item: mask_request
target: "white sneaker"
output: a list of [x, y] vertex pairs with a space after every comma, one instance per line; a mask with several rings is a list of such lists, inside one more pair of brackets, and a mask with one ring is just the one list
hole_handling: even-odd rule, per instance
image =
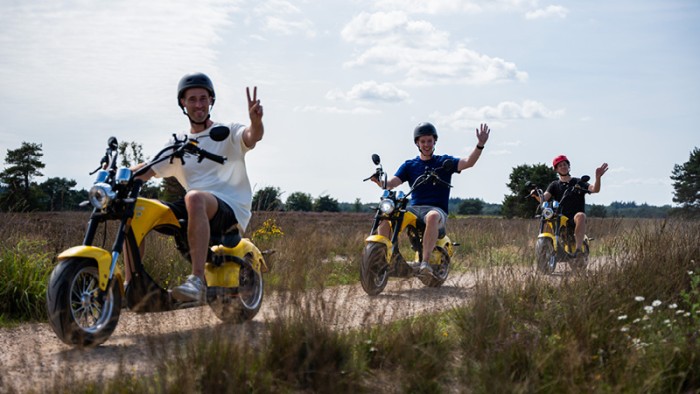
[[182, 284], [172, 289], [172, 297], [179, 301], [195, 301], [203, 304], [205, 299], [206, 287], [203, 281], [200, 277], [193, 275], [189, 275], [186, 281]]
[[419, 275], [426, 277], [431, 276], [433, 276], [433, 270], [431, 266], [428, 262], [421, 262], [419, 268]]

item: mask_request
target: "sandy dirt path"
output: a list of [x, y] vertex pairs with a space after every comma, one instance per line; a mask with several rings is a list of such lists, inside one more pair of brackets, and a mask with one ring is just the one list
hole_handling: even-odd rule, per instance
[[[121, 371], [133, 372], [138, 375], [152, 373], [152, 358], [163, 355], [154, 350], [153, 343], [183, 342], [197, 334], [210, 335], [223, 325], [207, 306], [176, 311], [146, 314], [123, 311], [117, 328], [112, 336], [100, 347], [88, 349], [77, 349], [63, 343], [57, 338], [48, 324], [27, 324], [11, 329], [0, 329], [0, 393], [14, 389], [20, 392], [39, 391], [57, 381], [70, 381], [84, 376], [91, 380], [111, 377]], [[467, 303], [473, 294], [477, 278], [485, 273], [461, 273], [453, 272], [441, 288], [425, 288], [418, 279], [391, 280], [383, 293], [375, 297], [366, 296], [360, 285], [339, 286], [305, 294], [302, 301], [330, 327], [342, 330], [383, 323], [423, 313], [442, 311]], [[245, 329], [260, 332], [265, 329], [265, 323], [284, 310], [289, 301], [278, 294], [266, 295], [260, 312], [252, 321], [245, 324]], [[532, 273], [530, 269], [515, 270], [509, 267], [506, 272], [497, 273], [505, 278], [521, 279]]]

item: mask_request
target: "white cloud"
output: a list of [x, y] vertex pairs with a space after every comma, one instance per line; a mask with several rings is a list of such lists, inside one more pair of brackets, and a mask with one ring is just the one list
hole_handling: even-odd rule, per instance
[[480, 54], [459, 44], [451, 44], [448, 33], [435, 28], [430, 22], [410, 19], [404, 12], [379, 12], [374, 14], [362, 13], [353, 18], [343, 29], [341, 33], [343, 39], [360, 47], [361, 53], [352, 60], [345, 63], [345, 67], [372, 67], [386, 74], [402, 74], [405, 79], [402, 83], [412, 85], [447, 84], [461, 83], [468, 84], [482, 84], [505, 81], [525, 81], [528, 77], [526, 72], [518, 70], [515, 64], [502, 59]]
[[414, 13], [437, 14], [455, 13], [456, 12], [475, 13], [484, 10], [482, 5], [479, 1], [467, 0], [469, 1], [459, 0], [378, 0], [374, 2], [375, 9], [386, 10], [401, 10]]
[[288, 36], [300, 33], [308, 37], [316, 37], [316, 33], [313, 22], [304, 16], [303, 11], [290, 2], [282, 0], [269, 0], [256, 6], [254, 12], [256, 19], [247, 21], [251, 25], [257, 24], [257, 19], [261, 19], [264, 21], [264, 30], [279, 34]]
[[[4, 8], [0, 18], [0, 60], [0, 76], [4, 89], [14, 91], [18, 98], [29, 100], [32, 105], [69, 116], [89, 112], [108, 118], [125, 114], [147, 114], [150, 102], [143, 102], [143, 91], [151, 91], [150, 97], [173, 95], [173, 86], [184, 73], [194, 71], [217, 71], [218, 54], [214, 48], [221, 40], [218, 31], [229, 23], [229, 15], [237, 10], [234, 2], [224, 4], [217, 0], [205, 0], [195, 8], [185, 1], [159, 2], [144, 2], [136, 0], [125, 0], [117, 2], [82, 2], [79, 7], [56, 2], [46, 3], [27, 2]], [[32, 85], [22, 82], [31, 79]]]
[[526, 12], [525, 15], [526, 19], [530, 20], [557, 17], [563, 19], [567, 17], [569, 10], [562, 6], [549, 5], [547, 7]]
[[311, 112], [331, 114], [377, 114], [382, 112], [377, 110], [362, 107], [357, 107], [349, 109], [340, 108], [332, 106], [331, 107], [317, 106], [299, 106], [294, 108], [294, 112]]
[[561, 117], [565, 113], [565, 109], [553, 110], [549, 109], [539, 102], [530, 100], [526, 100], [521, 103], [517, 103], [509, 101], [502, 102], [495, 106], [485, 106], [477, 108], [473, 107], [463, 107], [450, 114], [444, 115], [437, 114], [435, 115], [441, 124], [453, 129], [463, 129], [479, 122], [494, 120], [503, 120], [526, 119], [547, 118], [552, 119]]
[[411, 14], [446, 15], [459, 14], [476, 14], [488, 12], [503, 13], [524, 13], [527, 19], [539, 19], [553, 17], [566, 18], [569, 10], [563, 6], [551, 5], [541, 8], [539, 0], [375, 0], [372, 4], [375, 10], [386, 11], [402, 11]]
[[340, 99], [350, 101], [368, 101], [391, 102], [401, 102], [409, 100], [409, 94], [405, 91], [398, 88], [394, 85], [389, 83], [380, 83], [372, 80], [362, 82], [354, 86], [347, 92], [343, 92], [339, 90], [330, 91], [326, 96], [330, 100]]

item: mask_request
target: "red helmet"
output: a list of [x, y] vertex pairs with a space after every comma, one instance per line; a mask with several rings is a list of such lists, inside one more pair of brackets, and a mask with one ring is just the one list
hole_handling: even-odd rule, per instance
[[556, 157], [555, 157], [552, 162], [553, 167], [556, 169], [557, 165], [562, 162], [564, 161], [567, 162], [568, 165], [570, 165], [570, 161], [568, 159], [565, 155], [560, 155]]

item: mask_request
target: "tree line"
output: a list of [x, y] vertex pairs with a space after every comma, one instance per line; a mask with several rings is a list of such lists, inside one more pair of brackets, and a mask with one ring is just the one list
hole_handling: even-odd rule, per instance
[[[68, 211], [80, 209], [78, 204], [88, 199], [88, 191], [84, 189], [76, 190], [76, 180], [58, 177], [51, 177], [40, 183], [35, 180], [42, 177], [44, 166], [42, 144], [23, 142], [19, 148], [7, 150], [4, 169], [0, 174], [0, 211]], [[694, 147], [687, 162], [674, 165], [671, 175], [674, 191], [673, 202], [679, 204], [675, 209], [669, 205], [659, 207], [631, 202], [614, 202], [607, 206], [592, 204], [587, 205], [587, 214], [592, 217], [642, 217], [655, 218], [673, 216], [700, 217], [700, 148]], [[544, 164], [523, 164], [513, 168], [507, 185], [511, 193], [505, 196], [501, 204], [492, 204], [476, 198], [450, 198], [449, 209], [452, 214], [467, 215], [486, 215], [527, 218], [533, 217], [538, 204], [534, 199], [528, 197], [533, 184], [545, 189], [550, 182], [557, 179], [557, 174], [551, 167]], [[338, 212], [366, 212], [372, 210], [376, 203], [363, 204], [359, 198], [352, 202], [340, 202], [329, 195], [314, 197], [308, 193], [297, 191], [291, 193], [282, 201], [284, 193], [279, 187], [267, 186], [255, 192], [252, 203], [253, 210], [265, 211]], [[170, 201], [184, 195], [184, 190], [173, 178], [166, 178], [161, 182], [149, 181], [142, 190], [142, 196]], [[145, 161], [140, 144], [132, 142], [120, 142], [119, 149], [122, 167]]]

